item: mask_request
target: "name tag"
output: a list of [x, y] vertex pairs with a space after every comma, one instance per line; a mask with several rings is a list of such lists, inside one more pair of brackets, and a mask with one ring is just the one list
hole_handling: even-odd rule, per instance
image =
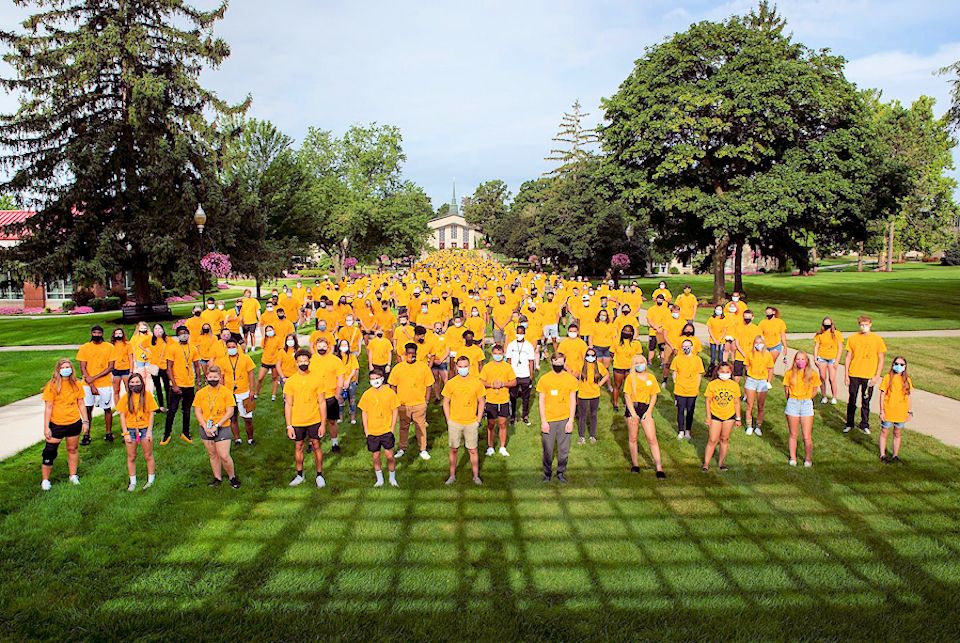
[[559, 391], [557, 390], [550, 390], [550, 395], [553, 396], [557, 396], [559, 395]]
[[645, 382], [648, 387], [651, 386], [652, 386], [652, 382], [649, 380], [648, 380]]

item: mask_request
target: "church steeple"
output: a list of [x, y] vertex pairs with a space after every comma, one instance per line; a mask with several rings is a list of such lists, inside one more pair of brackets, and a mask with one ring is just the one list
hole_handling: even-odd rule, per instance
[[456, 184], [454, 178], [453, 184], [453, 188], [452, 199], [450, 205], [450, 214], [456, 215], [460, 213], [459, 212], [458, 201], [456, 195]]

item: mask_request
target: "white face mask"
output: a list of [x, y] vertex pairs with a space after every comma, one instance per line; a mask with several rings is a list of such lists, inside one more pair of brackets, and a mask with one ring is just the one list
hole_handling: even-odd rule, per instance
[[350, 348], [349, 344], [341, 344], [340, 347], [341, 352], [347, 352], [351, 349]]
[[290, 339], [286, 341], [286, 345], [289, 347], [294, 347], [295, 345], [295, 340], [291, 339]]
[[273, 337], [275, 334], [276, 333], [272, 330], [269, 330], [265, 333], [267, 337]]
[[568, 333], [568, 337], [571, 338], [577, 338], [578, 334], [577, 331], [569, 331]]
[[718, 378], [725, 381], [730, 379], [732, 374], [728, 372], [718, 373]]
[[210, 310], [214, 309], [215, 305], [216, 304], [210, 303], [208, 304], [207, 305], [207, 309], [211, 309]]
[[871, 329], [871, 324], [861, 324], [860, 327], [861, 331], [865, 333], [870, 331]]
[[349, 327], [350, 327], [354, 324], [353, 320], [349, 319], [348, 318], [345, 322], [345, 325]]
[[217, 309], [222, 310], [224, 309], [224, 305], [222, 303], [217, 305]]
[[739, 296], [732, 296], [731, 299], [733, 302], [737, 302], [740, 300]]
[[477, 317], [479, 316], [479, 312], [477, 311], [472, 311], [471, 314], [473, 317]]
[[371, 379], [370, 381], [371, 387], [377, 389], [381, 387], [383, 383], [383, 379]]
[[672, 318], [677, 319], [679, 318], [679, 314], [678, 312], [674, 312], [672, 313], [671, 314]]
[[762, 343], [755, 343], [754, 345], [754, 349], [757, 351], [762, 351], [764, 348], [764, 344]]

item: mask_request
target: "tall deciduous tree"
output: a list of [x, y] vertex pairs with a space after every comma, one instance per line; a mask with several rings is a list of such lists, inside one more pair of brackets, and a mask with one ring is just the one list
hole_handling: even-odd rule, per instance
[[862, 104], [853, 85], [843, 77], [843, 58], [806, 48], [786, 34], [784, 21], [764, 2], [755, 12], [720, 23], [700, 22], [647, 51], [614, 96], [604, 101], [607, 122], [598, 132], [608, 156], [607, 176], [630, 206], [632, 215], [648, 216], [656, 229], [659, 243], [683, 256], [709, 252], [716, 301], [723, 298], [725, 264], [732, 245], [751, 241], [805, 266], [817, 237], [865, 236], [864, 214], [872, 176], [872, 150]]
[[149, 275], [184, 275], [196, 251], [197, 233], [191, 217], [199, 201], [214, 197], [207, 193], [216, 189], [215, 152], [209, 144], [213, 134], [207, 116], [213, 111], [223, 114], [241, 113], [247, 105], [230, 106], [198, 82], [202, 69], [217, 66], [230, 54], [226, 42], [212, 35], [213, 25], [225, 15], [226, 3], [204, 12], [181, 0], [23, 0], [38, 10], [16, 30], [0, 32], [14, 76], [0, 81], [5, 90], [19, 94], [23, 102], [15, 114], [0, 117], [0, 143], [5, 150], [0, 160], [10, 177], [0, 188], [34, 205], [38, 213], [19, 228], [24, 240], [9, 253], [23, 264], [26, 277], [39, 281], [71, 275], [79, 282], [102, 281], [124, 270], [133, 271], [137, 301], [149, 300]]

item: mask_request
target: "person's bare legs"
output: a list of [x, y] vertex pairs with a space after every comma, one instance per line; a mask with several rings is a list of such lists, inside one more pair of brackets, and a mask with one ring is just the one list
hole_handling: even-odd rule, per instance
[[645, 418], [641, 418], [640, 423], [644, 430], [645, 437], [647, 441], [657, 471], [662, 471], [662, 466], [661, 455], [655, 429], [655, 425], [652, 417]]
[[789, 430], [788, 449], [789, 460], [792, 462], [796, 461], [797, 442], [800, 422], [800, 418], [796, 416], [787, 415], [786, 418]]
[[639, 418], [629, 417], [627, 419], [628, 437], [628, 444], [631, 464], [634, 468], [638, 466], [638, 444]]
[[804, 444], [805, 456], [805, 462], [812, 462], [812, 454], [813, 444], [812, 440], [813, 416], [799, 418], [800, 422]]
[[217, 479], [222, 479], [222, 470], [220, 458], [216, 446], [217, 443], [209, 440], [203, 440], [203, 443], [208, 453], [213, 477]]
[[230, 440], [223, 440], [215, 443], [220, 463], [222, 464], [223, 468], [226, 472], [229, 479], [233, 479], [235, 477], [234, 464], [230, 452], [231, 444]]

